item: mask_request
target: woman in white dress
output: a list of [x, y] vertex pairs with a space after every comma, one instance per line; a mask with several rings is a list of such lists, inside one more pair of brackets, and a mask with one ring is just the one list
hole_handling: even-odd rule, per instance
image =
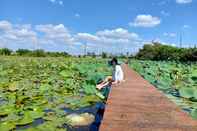
[[113, 68], [112, 72], [112, 76], [108, 76], [103, 82], [97, 85], [97, 89], [99, 89], [99, 90], [109, 85], [111, 85], [119, 83], [123, 81], [124, 79], [124, 75], [123, 71], [121, 67], [118, 63], [118, 60], [115, 58], [113, 58], [110, 62], [110, 64]]

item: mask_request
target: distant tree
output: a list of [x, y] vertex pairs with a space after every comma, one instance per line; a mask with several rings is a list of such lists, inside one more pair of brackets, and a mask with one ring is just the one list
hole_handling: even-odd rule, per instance
[[197, 61], [197, 48], [192, 48], [188, 49], [181, 49], [185, 51], [182, 51], [182, 54], [180, 58], [181, 61]]
[[16, 49], [16, 54], [20, 56], [31, 55], [32, 51], [31, 51], [27, 49], [18, 49], [17, 51]]
[[68, 52], [61, 52], [65, 55], [64, 56], [68, 57], [71, 56]]
[[87, 55], [88, 56], [95, 58], [96, 56], [95, 52], [88, 52]]
[[54, 57], [60, 57], [69, 56], [69, 54], [65, 52], [45, 52], [46, 57], [47, 56]]
[[155, 42], [151, 44], [148, 44], [144, 45], [142, 49], [141, 48], [135, 57], [139, 59], [155, 60], [167, 60], [184, 61], [197, 61], [196, 54], [196, 48], [179, 48], [167, 45], [162, 45], [161, 43]]
[[123, 59], [128, 57], [124, 54], [122, 52], [119, 57], [119, 58], [123, 58]]
[[45, 50], [39, 49], [32, 51], [32, 56], [37, 57], [45, 57], [46, 55], [47, 54], [43, 51]]
[[101, 57], [103, 58], [107, 58], [108, 56], [106, 52], [102, 52]]
[[11, 55], [11, 54], [13, 51], [7, 48], [1, 48], [0, 51], [0, 55]]

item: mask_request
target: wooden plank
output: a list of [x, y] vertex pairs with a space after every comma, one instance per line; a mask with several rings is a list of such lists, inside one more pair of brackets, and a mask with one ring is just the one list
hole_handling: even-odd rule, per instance
[[197, 131], [197, 121], [193, 120], [186, 112], [184, 112], [171, 101], [160, 91], [155, 88], [155, 87], [145, 80], [137, 73], [131, 69], [126, 65], [122, 65], [124, 72], [126, 81], [118, 85], [113, 87], [109, 95], [107, 102], [103, 120], [100, 127], [100, 131]]

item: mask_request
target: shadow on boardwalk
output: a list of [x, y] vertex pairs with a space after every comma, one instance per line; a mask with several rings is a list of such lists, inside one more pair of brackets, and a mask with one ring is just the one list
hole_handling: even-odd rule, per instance
[[99, 131], [197, 131], [197, 122], [190, 117], [172, 102], [158, 90], [152, 85], [131, 69], [127, 65], [123, 65], [123, 69], [125, 74], [126, 81], [120, 85], [113, 87], [111, 91], [106, 105], [106, 109], [102, 123]]

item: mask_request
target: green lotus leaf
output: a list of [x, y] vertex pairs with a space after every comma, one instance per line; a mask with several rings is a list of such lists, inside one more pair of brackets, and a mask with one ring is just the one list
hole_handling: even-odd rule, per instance
[[24, 101], [30, 99], [28, 96], [23, 96], [19, 95], [21, 96], [18, 95], [16, 101], [18, 103], [24, 103]]
[[57, 119], [56, 113], [54, 112], [50, 112], [46, 113], [46, 115], [42, 118], [45, 120], [49, 121], [53, 121]]
[[104, 79], [104, 75], [100, 73], [93, 74], [92, 71], [90, 74], [89, 72], [87, 79], [86, 80], [88, 84], [92, 84], [95, 85]]
[[8, 96], [8, 102], [11, 104], [15, 104], [16, 102], [16, 93], [14, 92], [15, 93], [10, 93]]
[[153, 76], [149, 75], [145, 75], [145, 77], [144, 75], [145, 79], [152, 83], [156, 80], [155, 79]]
[[31, 128], [26, 131], [46, 131], [47, 128], [47, 131], [63, 131], [67, 130], [59, 127], [58, 128], [59, 123], [58, 125], [59, 120], [57, 118], [56, 121], [48, 121], [34, 128]]
[[60, 75], [66, 78], [72, 77], [73, 76], [73, 72], [69, 70], [65, 71], [67, 70], [64, 70], [60, 72]]
[[11, 122], [2, 122], [4, 123], [0, 123], [0, 130], [3, 131], [9, 131], [15, 129], [16, 125], [15, 127], [15, 123]]
[[160, 82], [161, 81], [167, 85], [169, 85], [170, 86], [172, 81], [171, 80], [169, 76], [167, 75], [165, 76], [164, 74], [162, 78], [161, 76]]
[[168, 83], [166, 83], [162, 81], [158, 81], [156, 84], [156, 86], [160, 89], [164, 90], [169, 89], [171, 88]]
[[39, 89], [40, 92], [44, 93], [45, 91], [49, 91], [51, 89], [51, 85], [47, 84], [42, 84]]
[[[26, 129], [26, 131], [38, 131], [38, 129], [36, 127], [31, 127]], [[42, 130], [39, 130], [39, 131], [42, 131]], [[43, 130], [44, 131], [44, 130]]]
[[100, 98], [95, 95], [87, 95], [89, 96], [84, 96], [80, 101], [81, 104], [86, 104], [84, 103], [90, 104], [88, 103], [93, 103], [101, 101], [102, 100], [98, 99]]
[[65, 101], [69, 106], [69, 107], [73, 109], [77, 108], [81, 106], [80, 99], [81, 98], [66, 98]]
[[17, 121], [22, 118], [20, 116], [15, 114], [16, 113], [11, 113], [6, 117], [1, 119], [1, 121], [4, 121], [15, 122]]
[[191, 113], [191, 115], [193, 119], [197, 119], [197, 109], [193, 109]]
[[16, 123], [16, 125], [23, 126], [21, 125], [26, 125], [32, 123], [34, 121], [34, 117], [29, 113], [31, 112], [25, 112], [25, 113], [22, 119], [18, 120]]
[[15, 82], [13, 83], [11, 83], [8, 88], [9, 91], [14, 92], [17, 90], [17, 83]]
[[28, 112], [31, 117], [32, 115], [33, 120], [34, 119], [42, 118], [44, 116], [44, 112], [42, 110], [34, 109], [35, 110], [31, 111]]
[[[5, 117], [0, 121], [9, 122], [16, 122], [17, 125], [24, 125], [32, 123], [35, 120], [33, 119], [42, 118], [46, 116], [42, 109], [48, 108], [53, 109], [57, 107], [61, 104], [65, 104], [67, 108], [77, 108], [91, 105], [100, 101], [103, 97], [101, 93], [96, 90], [95, 86], [98, 81], [104, 79], [104, 75], [111, 74], [111, 69], [108, 68], [106, 64], [106, 60], [101, 59], [83, 58], [45, 58], [15, 57], [11, 58], [4, 58], [0, 59], [0, 91], [1, 97], [0, 102], [2, 102], [0, 109], [0, 116]], [[66, 116], [59, 111], [55, 111], [56, 113], [56, 119], [49, 118], [47, 119], [51, 119], [50, 123], [46, 123], [43, 130], [49, 129], [45, 127], [48, 126], [52, 131], [61, 130], [58, 126], [66, 122], [63, 116]], [[68, 97], [73, 100], [67, 99]]]
[[194, 91], [193, 93], [195, 94], [193, 95], [194, 99], [196, 99], [197, 101], [197, 88], [195, 88], [195, 86], [192, 87]]
[[3, 105], [5, 106], [1, 106], [0, 109], [0, 116], [5, 116], [16, 111], [15, 107], [12, 105]]
[[46, 131], [47, 128], [47, 131], [56, 131], [56, 129], [57, 127], [53, 125], [54, 124], [50, 122], [46, 122], [42, 124], [37, 126], [37, 127], [28, 128], [27, 131]]
[[190, 98], [194, 97], [194, 89], [193, 88], [185, 87], [186, 88], [182, 87], [179, 91], [181, 96], [185, 98]]
[[84, 92], [87, 94], [95, 94], [96, 93], [96, 89], [95, 85], [86, 84], [82, 87], [84, 88]]
[[8, 72], [5, 70], [0, 72], [0, 76], [7, 76]]

